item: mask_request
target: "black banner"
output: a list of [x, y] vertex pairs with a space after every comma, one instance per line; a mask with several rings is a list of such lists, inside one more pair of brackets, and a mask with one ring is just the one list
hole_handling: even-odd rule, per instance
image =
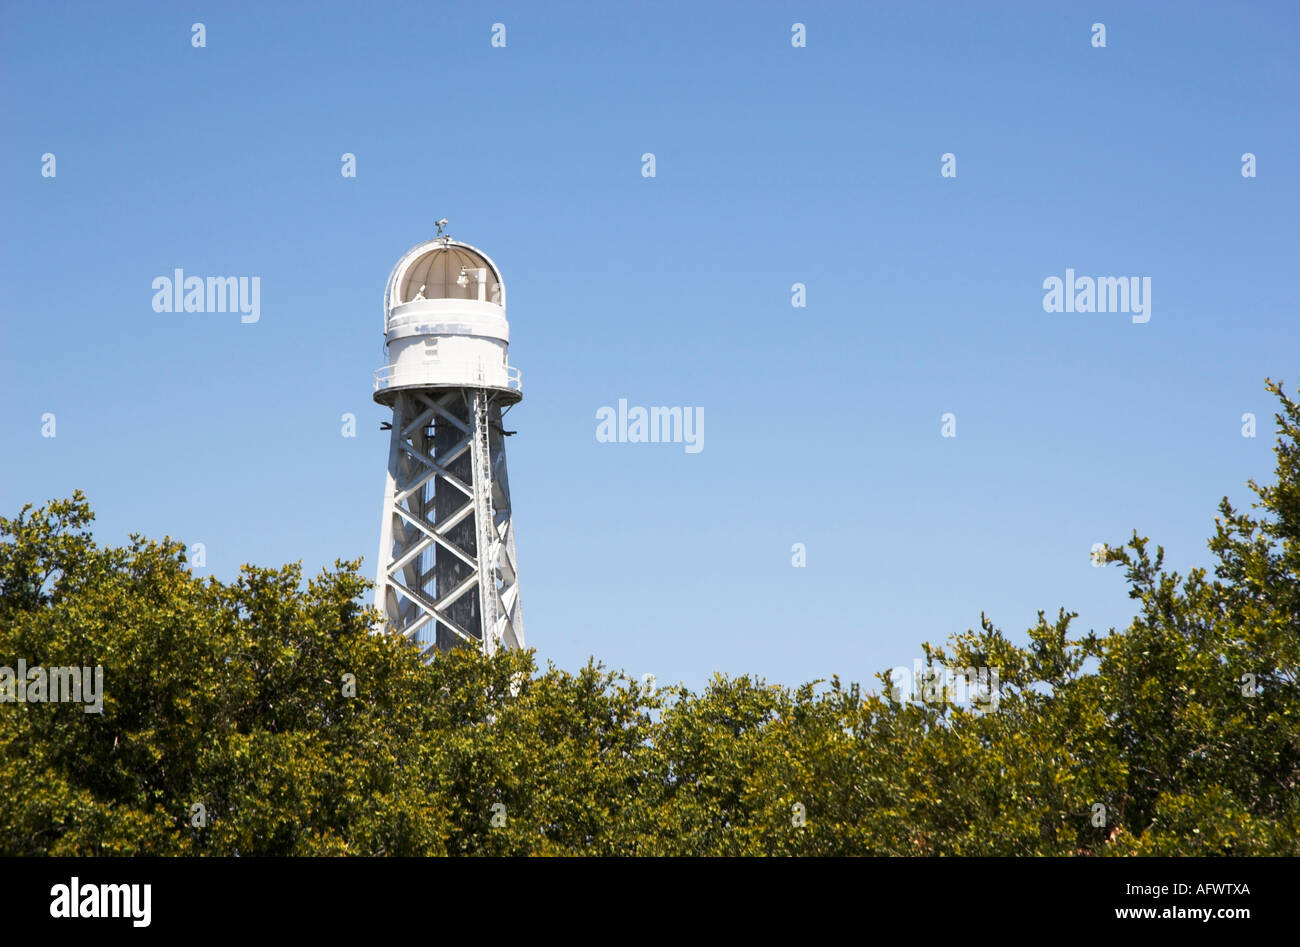
[[577, 925], [678, 922], [692, 916], [705, 926], [765, 924], [783, 914], [796, 921], [814, 911], [819, 926], [839, 920], [866, 930], [888, 921], [957, 934], [1052, 925], [1051, 931], [1138, 928], [1147, 936], [1167, 931], [1181, 934], [1194, 925], [1221, 935], [1283, 924], [1294, 910], [1294, 859], [682, 859], [122, 859], [0, 859], [6, 918], [12, 931], [49, 926], [118, 932], [130, 935], [278, 931], [371, 935], [406, 914], [413, 923], [446, 915], [487, 910], [484, 920], [552, 926], [559, 920]]

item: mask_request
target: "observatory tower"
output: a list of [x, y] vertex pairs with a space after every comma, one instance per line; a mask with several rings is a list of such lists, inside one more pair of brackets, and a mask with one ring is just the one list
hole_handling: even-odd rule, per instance
[[438, 223], [438, 236], [403, 254], [389, 277], [383, 307], [388, 364], [375, 373], [375, 401], [392, 408], [391, 441], [381, 526], [376, 604], [386, 618], [387, 630], [419, 644], [426, 654], [464, 644], [487, 652], [524, 646], [513, 523], [504, 445], [503, 414], [522, 398], [519, 372], [507, 360], [509, 335], [504, 282], [495, 264], [482, 251], [444, 235], [445, 220]]

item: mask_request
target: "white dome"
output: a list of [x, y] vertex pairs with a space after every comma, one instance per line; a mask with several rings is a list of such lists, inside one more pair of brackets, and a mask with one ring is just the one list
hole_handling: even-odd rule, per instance
[[490, 258], [475, 247], [444, 237], [421, 243], [404, 254], [390, 275], [385, 295], [385, 318], [393, 308], [418, 299], [451, 299], [484, 301], [505, 308], [505, 286], [499, 270]]
[[515, 401], [521, 397], [519, 371], [508, 363], [509, 326], [505, 305], [505, 286], [497, 267], [486, 254], [474, 247], [445, 237], [438, 237], [414, 247], [402, 256], [390, 275], [384, 298], [384, 327], [388, 364], [375, 374], [376, 400], [387, 401], [398, 388], [490, 388], [499, 390]]

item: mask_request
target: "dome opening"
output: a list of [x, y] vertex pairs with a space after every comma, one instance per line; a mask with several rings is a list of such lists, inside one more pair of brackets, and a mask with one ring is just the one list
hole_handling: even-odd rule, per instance
[[410, 302], [421, 298], [479, 300], [502, 305], [502, 289], [499, 276], [489, 261], [479, 254], [462, 246], [445, 246], [436, 248], [414, 260], [407, 269], [397, 299], [399, 303]]

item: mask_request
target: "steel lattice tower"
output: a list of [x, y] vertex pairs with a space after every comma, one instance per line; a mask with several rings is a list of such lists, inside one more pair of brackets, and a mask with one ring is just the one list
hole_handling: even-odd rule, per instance
[[415, 246], [400, 259], [389, 278], [383, 303], [387, 365], [375, 373], [375, 401], [392, 409], [391, 438], [381, 528], [376, 604], [386, 618], [386, 629], [416, 643], [428, 654], [462, 644], [490, 652], [524, 646], [514, 533], [504, 444], [503, 415], [522, 398], [519, 372], [507, 363], [509, 334], [504, 283], [495, 264], [480, 250], [441, 234], [447, 221], [439, 222], [439, 237]]

